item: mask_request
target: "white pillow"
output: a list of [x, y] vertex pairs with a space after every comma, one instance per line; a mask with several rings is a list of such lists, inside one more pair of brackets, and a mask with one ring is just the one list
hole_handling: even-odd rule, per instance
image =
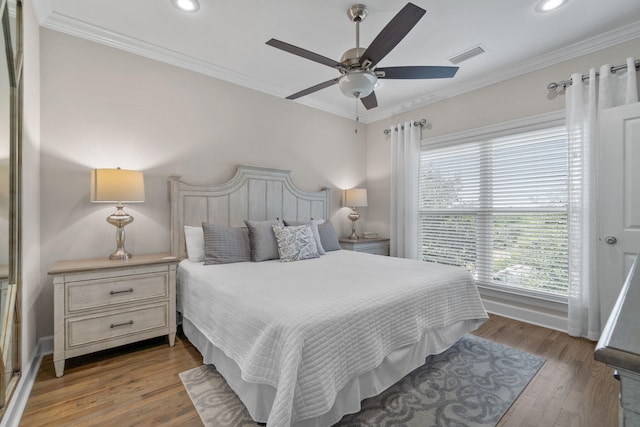
[[203, 228], [201, 227], [189, 226], [185, 225], [184, 227], [185, 239], [187, 254], [189, 261], [194, 262], [204, 262], [205, 258], [204, 235]]

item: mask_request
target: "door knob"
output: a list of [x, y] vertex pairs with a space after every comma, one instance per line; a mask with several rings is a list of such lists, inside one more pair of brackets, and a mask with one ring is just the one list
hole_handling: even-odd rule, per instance
[[606, 236], [604, 240], [607, 244], [613, 245], [613, 244], [617, 243], [617, 238], [614, 236]]

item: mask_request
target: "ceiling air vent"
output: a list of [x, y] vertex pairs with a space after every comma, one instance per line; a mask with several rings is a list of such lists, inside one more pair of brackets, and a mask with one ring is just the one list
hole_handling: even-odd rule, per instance
[[478, 45], [452, 57], [448, 58], [451, 63], [455, 65], [467, 60], [471, 58], [486, 52], [486, 50], [480, 45]]

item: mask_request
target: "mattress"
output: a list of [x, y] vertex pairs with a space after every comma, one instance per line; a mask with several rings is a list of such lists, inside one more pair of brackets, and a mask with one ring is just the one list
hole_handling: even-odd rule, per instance
[[[357, 411], [360, 399], [387, 387], [424, 362], [426, 355], [443, 350], [487, 318], [472, 277], [465, 269], [346, 251], [335, 251], [316, 259], [287, 263], [276, 260], [257, 263], [240, 263], [210, 266], [182, 261], [178, 269], [178, 308], [182, 313], [187, 335], [203, 354], [205, 363], [214, 363], [245, 404], [253, 418], [270, 426], [309, 425], [329, 425], [345, 413]], [[383, 374], [394, 371], [378, 385], [361, 387], [362, 381], [378, 369]], [[394, 367], [394, 359], [401, 361], [402, 368]]]

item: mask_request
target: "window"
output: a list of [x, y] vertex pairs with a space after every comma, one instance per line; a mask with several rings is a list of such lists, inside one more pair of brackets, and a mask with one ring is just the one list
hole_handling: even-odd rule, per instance
[[423, 144], [420, 162], [419, 239], [421, 258], [426, 261], [466, 267], [474, 274], [480, 285], [548, 298], [567, 295], [568, 275], [568, 168], [567, 133], [565, 125], [477, 139], [466, 137], [463, 142], [449, 140], [445, 143]]

